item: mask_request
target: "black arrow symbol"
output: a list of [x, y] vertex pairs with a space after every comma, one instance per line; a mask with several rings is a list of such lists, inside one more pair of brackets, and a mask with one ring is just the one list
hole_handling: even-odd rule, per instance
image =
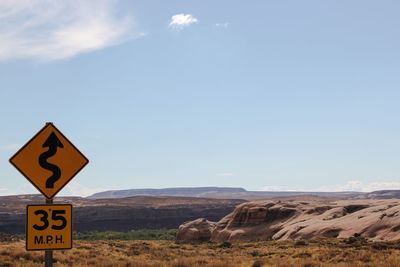
[[64, 146], [63, 145], [54, 132], [52, 132], [42, 146], [43, 148], [47, 147], [49, 148], [46, 152], [42, 153], [39, 157], [39, 165], [45, 169], [51, 171], [53, 174], [46, 181], [46, 188], [54, 188], [54, 185], [57, 180], [61, 177], [61, 171], [59, 167], [55, 165], [48, 162], [47, 161], [50, 157], [54, 156], [57, 152], [57, 147], [63, 148]]

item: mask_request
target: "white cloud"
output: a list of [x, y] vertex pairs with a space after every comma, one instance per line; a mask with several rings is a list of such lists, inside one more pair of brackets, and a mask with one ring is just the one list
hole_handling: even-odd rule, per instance
[[183, 29], [183, 28], [188, 26], [194, 23], [198, 23], [198, 19], [193, 16], [194, 15], [189, 14], [185, 14], [181, 13], [183, 14], [177, 14], [172, 16], [169, 25], [169, 27], [179, 30]]
[[4, 152], [5, 151], [13, 151], [17, 152], [22, 146], [23, 145], [15, 144], [7, 144], [3, 145], [0, 145], [0, 151]]
[[285, 186], [267, 186], [260, 188], [260, 191], [293, 191], [314, 192], [336, 192], [351, 191], [366, 192], [370, 192], [380, 190], [400, 190], [400, 182], [394, 181], [389, 181], [375, 182], [365, 183], [361, 181], [357, 180], [351, 180], [342, 185], [336, 185], [319, 187], [311, 189], [309, 188], [293, 188]]
[[333, 189], [338, 189], [335, 191], [353, 191], [370, 192], [378, 190], [393, 190], [400, 189], [400, 182], [392, 181], [373, 182], [367, 183], [363, 183], [362, 181], [356, 180], [352, 180], [354, 181], [349, 181], [345, 184], [346, 185], [333, 187]]
[[95, 193], [105, 191], [110, 189], [103, 188], [91, 186], [86, 186], [74, 181], [72, 181], [66, 185], [62, 193], [62, 195], [67, 196], [77, 196], [86, 197], [91, 195]]
[[276, 186], [272, 185], [270, 186], [265, 186], [259, 189], [261, 191], [305, 191], [301, 189], [290, 189], [289, 187], [283, 186]]
[[224, 28], [225, 29], [229, 27], [229, 22], [226, 22], [222, 23], [215, 23], [214, 26], [218, 28]]
[[[73, 180], [72, 180], [63, 188], [59, 194], [61, 196], [77, 196], [86, 197], [91, 195], [95, 193], [104, 191], [111, 190], [110, 188], [104, 188], [93, 186], [86, 186], [79, 183]], [[25, 180], [25, 182], [22, 182], [13, 192], [8, 188], [0, 188], [0, 196], [8, 195], [31, 194], [40, 194], [32, 184]]]
[[78, 54], [103, 48], [120, 43], [141, 34], [133, 32], [133, 20], [131, 16], [117, 13], [117, 0], [99, 0], [95, 1], [81, 0], [56, 1], [42, 0], [21, 0], [17, 1], [11, 0], [1, 0], [0, 5], [0, 60], [19, 58], [32, 58], [40, 60], [52, 60], [69, 58]]
[[234, 176], [234, 173], [230, 172], [224, 172], [222, 173], [218, 173], [217, 176], [229, 177]]
[[6, 188], [0, 188], [0, 196], [14, 195], [12, 194], [14, 193], [8, 190], [10, 189]]

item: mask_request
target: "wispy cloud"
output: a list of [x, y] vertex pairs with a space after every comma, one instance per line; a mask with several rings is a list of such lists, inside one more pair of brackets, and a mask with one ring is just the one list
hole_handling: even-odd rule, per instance
[[191, 14], [185, 14], [181, 13], [183, 14], [177, 14], [172, 16], [169, 25], [169, 27], [177, 30], [180, 30], [195, 23], [198, 23], [199, 21], [198, 19]]
[[234, 176], [234, 173], [230, 172], [223, 172], [221, 173], [217, 173], [217, 176], [228, 177]]
[[21, 146], [22, 145], [16, 144], [6, 144], [4, 145], [0, 145], [0, 151], [14, 151], [16, 152]]
[[229, 22], [226, 22], [222, 23], [216, 23], [213, 25], [217, 28], [221, 28], [225, 29], [229, 27]]
[[86, 197], [98, 192], [105, 191], [110, 189], [103, 188], [92, 186], [86, 186], [82, 184], [75, 181], [71, 181], [65, 188], [62, 193], [62, 195], [73, 196], [77, 196]]
[[400, 189], [400, 181], [384, 181], [364, 183], [364, 182], [357, 180], [349, 180], [345, 184], [339, 185], [326, 186], [313, 188], [296, 188], [285, 186], [267, 186], [260, 188], [260, 191], [294, 191], [315, 192], [336, 192], [351, 191], [366, 192], [370, 192], [380, 190], [396, 190]]
[[351, 191], [370, 192], [378, 190], [393, 190], [400, 189], [400, 181], [382, 181], [365, 183], [361, 181], [357, 180], [351, 180], [353, 181], [349, 181], [345, 184], [331, 187], [324, 188], [326, 187], [321, 188], [321, 191]]
[[270, 186], [264, 186], [258, 190], [261, 191], [303, 191], [305, 190], [297, 189], [299, 188], [295, 189], [291, 189], [290, 187], [284, 186], [268, 185]]
[[10, 192], [8, 188], [0, 188], [0, 196], [11, 195], [14, 193]]
[[78, 54], [104, 48], [119, 43], [141, 34], [133, 31], [133, 18], [129, 15], [118, 13], [118, 1], [112, 0], [99, 0], [95, 1], [81, 0], [56, 1], [40, 0], [21, 0], [17, 1], [9, 0], [2, 0], [0, 4], [0, 60], [19, 58], [32, 58], [40, 60], [52, 60], [69, 58]]

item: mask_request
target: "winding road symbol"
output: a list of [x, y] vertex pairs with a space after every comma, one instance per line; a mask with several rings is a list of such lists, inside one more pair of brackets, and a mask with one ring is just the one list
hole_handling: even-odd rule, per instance
[[58, 181], [61, 176], [61, 171], [59, 167], [58, 166], [48, 162], [48, 159], [56, 154], [58, 148], [63, 148], [64, 146], [58, 138], [56, 134], [53, 131], [41, 147], [45, 148], [48, 147], [48, 150], [40, 155], [39, 158], [39, 165], [43, 168], [52, 172], [53, 174], [49, 177], [47, 178], [45, 186], [47, 188], [54, 188], [54, 185], [56, 181]]
[[10, 158], [10, 163], [30, 181], [47, 199], [51, 199], [87, 165], [89, 161], [65, 136], [62, 132], [55, 127], [53, 123], [45, 123], [47, 124]]

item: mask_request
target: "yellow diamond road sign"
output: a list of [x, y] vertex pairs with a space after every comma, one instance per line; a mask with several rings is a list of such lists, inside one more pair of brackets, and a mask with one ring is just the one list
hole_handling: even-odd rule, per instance
[[51, 199], [87, 164], [88, 160], [55, 126], [51, 123], [47, 123], [37, 134], [14, 155], [10, 160], [11, 164], [15, 166], [46, 198]]
[[50, 204], [52, 205], [28, 205], [26, 212], [26, 249], [29, 250], [72, 249], [72, 205]]

